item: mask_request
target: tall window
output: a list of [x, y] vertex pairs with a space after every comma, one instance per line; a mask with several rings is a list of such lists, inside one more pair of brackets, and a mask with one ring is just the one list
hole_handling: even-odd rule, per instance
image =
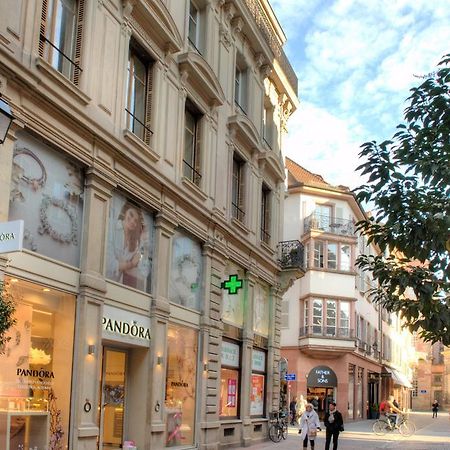
[[304, 307], [304, 324], [305, 330], [308, 334], [309, 330], [309, 301], [307, 300], [305, 300]]
[[235, 103], [242, 112], [246, 115], [246, 101], [247, 81], [246, 72], [243, 68], [236, 64], [235, 73]]
[[320, 241], [315, 241], [314, 244], [314, 267], [319, 268], [324, 268], [324, 243]]
[[151, 69], [152, 61], [142, 48], [133, 40], [130, 43], [128, 66], [128, 83], [126, 104], [127, 122], [127, 128], [143, 141], [149, 144], [152, 133], [150, 126], [151, 112], [152, 82], [152, 75], [153, 71]]
[[341, 253], [340, 256], [340, 270], [347, 271], [349, 271], [351, 267], [351, 249], [350, 245], [341, 245], [340, 248]]
[[337, 267], [337, 244], [333, 243], [328, 243], [327, 246], [327, 268], [330, 269], [336, 269]]
[[350, 303], [348, 302], [340, 302], [339, 323], [339, 334], [343, 337], [348, 337], [350, 332]]
[[200, 171], [201, 159], [200, 145], [201, 139], [201, 121], [202, 117], [194, 108], [190, 102], [187, 101], [185, 111], [184, 155], [183, 160], [183, 175], [199, 187], [201, 180], [201, 175]]
[[271, 105], [269, 106], [264, 107], [263, 114], [263, 139], [272, 149], [273, 145], [274, 125], [273, 120], [273, 108]]
[[271, 235], [270, 234], [270, 204], [271, 190], [267, 185], [263, 184], [262, 188], [261, 209], [261, 241], [265, 242], [265, 243], [269, 244]]
[[327, 300], [326, 303], [326, 334], [329, 336], [335, 336], [336, 334], [336, 325], [337, 311], [336, 313], [337, 306], [336, 301], [332, 300]]
[[232, 186], [232, 217], [242, 222], [244, 221], [245, 214], [244, 209], [244, 170], [245, 164], [243, 160], [239, 158], [239, 156], [235, 154], [233, 158]]
[[44, 58], [57, 70], [71, 80], [74, 84], [78, 84], [81, 71], [80, 63], [81, 55], [81, 39], [84, 9], [84, 0], [43, 0], [43, 4], [41, 18], [39, 52], [40, 56]]
[[198, 8], [195, 3], [191, 0], [189, 6], [189, 26], [188, 35], [189, 43], [201, 54], [200, 43], [200, 12]]
[[316, 334], [322, 334], [323, 318], [322, 320], [323, 314], [323, 304], [322, 300], [314, 300], [313, 303], [313, 313], [312, 317], [313, 329], [313, 333]]
[[239, 414], [239, 407], [240, 381], [240, 345], [229, 341], [222, 341], [221, 358], [221, 381], [220, 404], [220, 417], [233, 417], [237, 418]]
[[319, 229], [328, 230], [331, 222], [332, 216], [332, 207], [327, 205], [316, 205], [315, 211], [315, 215], [317, 222], [317, 226]]

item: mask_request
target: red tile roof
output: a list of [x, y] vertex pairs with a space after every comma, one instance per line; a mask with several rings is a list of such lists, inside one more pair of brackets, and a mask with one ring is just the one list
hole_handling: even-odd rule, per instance
[[293, 178], [295, 182], [299, 183], [319, 185], [330, 187], [333, 186], [325, 181], [321, 175], [315, 174], [309, 171], [292, 160], [286, 156], [286, 167], [289, 173]]

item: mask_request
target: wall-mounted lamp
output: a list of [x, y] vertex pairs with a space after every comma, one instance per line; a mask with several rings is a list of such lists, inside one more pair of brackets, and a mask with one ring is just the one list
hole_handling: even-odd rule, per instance
[[157, 355], [157, 365], [162, 365], [163, 363], [163, 356], [159, 355], [158, 357]]
[[208, 371], [208, 362], [204, 362], [203, 369], [204, 371]]
[[95, 351], [96, 349], [94, 344], [90, 344], [92, 345], [88, 345], [88, 355], [95, 355]]
[[0, 144], [3, 144], [6, 139], [7, 134], [10, 126], [14, 118], [11, 112], [11, 109], [8, 103], [0, 97]]

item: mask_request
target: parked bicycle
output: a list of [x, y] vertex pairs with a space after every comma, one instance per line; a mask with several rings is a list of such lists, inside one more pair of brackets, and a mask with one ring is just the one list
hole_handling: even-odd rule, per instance
[[287, 439], [288, 429], [288, 412], [281, 410], [277, 412], [271, 412], [269, 416], [271, 424], [269, 428], [269, 438], [274, 442], [279, 442], [283, 439]]
[[380, 417], [373, 425], [373, 432], [377, 435], [381, 436], [393, 431], [398, 430], [402, 435], [407, 437], [412, 435], [415, 433], [416, 429], [414, 422], [410, 421], [407, 415], [400, 415], [400, 419], [397, 426], [394, 418], [387, 416]]

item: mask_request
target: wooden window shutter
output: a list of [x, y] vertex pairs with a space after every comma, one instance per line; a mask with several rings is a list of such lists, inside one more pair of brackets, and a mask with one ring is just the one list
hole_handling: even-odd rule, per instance
[[78, 65], [74, 67], [73, 82], [75, 85], [79, 85], [79, 81], [81, 73], [81, 71], [79, 68], [81, 64], [81, 56], [83, 31], [82, 31], [84, 19], [85, 0], [78, 0], [78, 9], [76, 29], [75, 34], [76, 32], [75, 41], [75, 49], [74, 62]]
[[152, 63], [148, 63], [147, 68], [146, 96], [145, 117], [145, 125], [146, 127], [144, 131], [144, 142], [148, 145], [150, 144], [150, 140], [152, 132], [148, 130], [152, 129], [151, 125], [152, 113], [152, 104], [153, 82], [153, 72], [154, 68]]
[[45, 51], [45, 42], [43, 38], [46, 37], [47, 21], [48, 4], [48, 0], [43, 0], [42, 2], [41, 21], [40, 26], [39, 47], [39, 55], [40, 57], [44, 57]]

